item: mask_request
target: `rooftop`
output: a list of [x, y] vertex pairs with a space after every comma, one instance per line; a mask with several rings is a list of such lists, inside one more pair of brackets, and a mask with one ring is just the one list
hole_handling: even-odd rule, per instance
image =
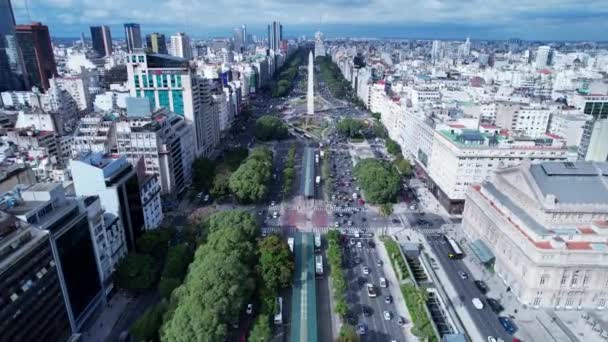
[[552, 163], [546, 163], [530, 165], [530, 172], [544, 196], [550, 195], [554, 195], [557, 203], [580, 204], [604, 204], [608, 205], [608, 163], [570, 162], [554, 162]]

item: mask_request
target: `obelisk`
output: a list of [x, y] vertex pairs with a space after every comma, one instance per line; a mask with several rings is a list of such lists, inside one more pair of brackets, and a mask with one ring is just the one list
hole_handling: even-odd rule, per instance
[[314, 115], [314, 85], [313, 76], [314, 72], [313, 57], [313, 52], [311, 51], [309, 52], [308, 71], [308, 77], [307, 100], [307, 114], [312, 115]]

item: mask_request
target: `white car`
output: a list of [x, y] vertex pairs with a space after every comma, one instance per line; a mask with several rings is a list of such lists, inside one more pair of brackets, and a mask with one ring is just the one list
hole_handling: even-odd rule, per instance
[[497, 342], [497, 339], [496, 338], [492, 336], [488, 336], [487, 339], [488, 342]]
[[362, 244], [361, 241], [357, 241], [356, 246], [358, 248], [362, 248]]
[[271, 206], [274, 206], [276, 204], [275, 201], [271, 201]]
[[278, 212], [274, 211], [276, 212], [273, 212], [272, 216], [274, 219], [278, 218]]
[[387, 282], [386, 278], [382, 277], [380, 277], [379, 280], [380, 287], [386, 288], [388, 283]]
[[368, 275], [370, 271], [368, 267], [363, 267], [363, 273], [366, 275]]
[[383, 314], [385, 320], [391, 320], [392, 316], [390, 312], [388, 311], [384, 311]]
[[357, 229], [354, 233], [355, 238], [360, 238], [360, 233]]
[[482, 301], [478, 298], [473, 298], [472, 301], [473, 304], [476, 309], [480, 310], [484, 308], [484, 305]]
[[246, 312], [249, 316], [250, 315], [253, 313], [253, 306], [252, 304], [248, 304], [247, 307]]

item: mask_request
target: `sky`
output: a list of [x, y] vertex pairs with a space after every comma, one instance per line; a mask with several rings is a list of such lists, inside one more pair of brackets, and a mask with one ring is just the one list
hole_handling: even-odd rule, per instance
[[246, 23], [249, 32], [262, 36], [266, 35], [265, 24], [276, 19], [283, 24], [285, 37], [312, 36], [317, 29], [323, 31], [328, 38], [348, 37], [461, 39], [468, 36], [472, 39], [498, 39], [519, 38], [529, 40], [608, 40], [608, 0], [602, 0], [360, 0], [11, 0], [18, 24], [37, 20], [47, 25], [53, 37], [79, 37], [81, 32], [90, 37], [89, 25], [109, 24], [114, 38], [123, 38], [122, 23], [133, 22], [141, 24], [143, 33], [161, 32], [169, 35], [178, 31], [186, 32], [193, 37], [202, 38], [232, 35], [232, 28]]

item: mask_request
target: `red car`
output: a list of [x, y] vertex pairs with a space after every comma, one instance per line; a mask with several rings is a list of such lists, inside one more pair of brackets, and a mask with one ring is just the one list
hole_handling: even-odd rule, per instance
[[366, 202], [362, 199], [359, 199], [359, 203], [360, 205], [364, 205], [365, 203]]

